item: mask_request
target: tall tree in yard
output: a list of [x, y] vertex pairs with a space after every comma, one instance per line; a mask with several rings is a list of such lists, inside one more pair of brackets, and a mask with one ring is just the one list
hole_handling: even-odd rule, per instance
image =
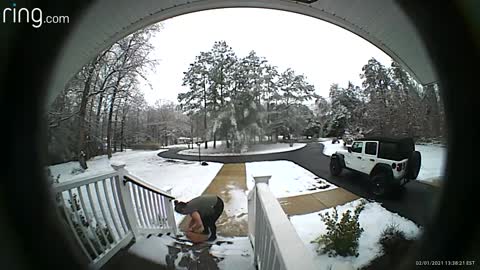
[[127, 88], [132, 84], [137, 84], [138, 82], [137, 76], [143, 76], [143, 72], [149, 68], [153, 68], [156, 63], [157, 62], [149, 58], [149, 54], [153, 50], [153, 46], [149, 42], [150, 37], [158, 30], [158, 25], [152, 25], [129, 36], [117, 42], [116, 49], [120, 59], [121, 59], [116, 67], [116, 75], [115, 82], [112, 88], [112, 93], [110, 99], [110, 106], [108, 114], [107, 131], [107, 154], [110, 159], [112, 155], [112, 150], [111, 148], [113, 132], [112, 127], [113, 111], [115, 106], [117, 94]]
[[[210, 99], [212, 103], [212, 109], [213, 119], [216, 119], [218, 115], [225, 105], [227, 100], [230, 100], [230, 95], [229, 91], [233, 83], [232, 77], [234, 70], [234, 65], [236, 64], [237, 58], [232, 48], [224, 41], [215, 42], [211, 51], [211, 59], [208, 74], [211, 84]], [[213, 132], [213, 147], [216, 148], [217, 130], [218, 125], [214, 125]]]
[[204, 117], [204, 124], [205, 132], [204, 136], [205, 144], [205, 148], [208, 148], [207, 139], [207, 114], [211, 109], [209, 97], [209, 91], [213, 88], [210, 88], [210, 80], [209, 72], [210, 64], [212, 61], [210, 52], [201, 52], [199, 56], [197, 56], [194, 62], [190, 65], [188, 70], [184, 74], [183, 85], [189, 87], [189, 91], [185, 93], [180, 93], [178, 96], [178, 100], [182, 109], [183, 110], [190, 113], [195, 113], [202, 110]]
[[283, 134], [288, 136], [294, 133], [298, 133], [297, 125], [293, 125], [295, 117], [295, 107], [305, 102], [316, 98], [314, 86], [308, 83], [304, 75], [296, 75], [292, 69], [287, 69], [281, 74], [278, 82], [279, 88], [279, 93], [276, 107], [276, 129], [282, 132]]
[[373, 58], [368, 61], [368, 62], [362, 69], [363, 73], [359, 76], [363, 79], [362, 87], [363, 86], [369, 101], [368, 109], [365, 114], [365, 119], [368, 123], [367, 125], [372, 127], [374, 133], [381, 135], [388, 135], [392, 127], [391, 120], [394, 114], [390, 109], [391, 101], [390, 97], [391, 79], [388, 70], [379, 62]]

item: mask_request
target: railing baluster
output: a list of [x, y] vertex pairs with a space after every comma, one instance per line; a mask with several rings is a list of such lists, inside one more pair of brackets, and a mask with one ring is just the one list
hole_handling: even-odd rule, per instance
[[[86, 205], [84, 202], [83, 196], [82, 194], [81, 187], [77, 187], [77, 190], [82, 208], [88, 223], [89, 223], [89, 226], [88, 226], [96, 241], [98, 246], [100, 249], [100, 253], [103, 253], [103, 245], [102, 245], [100, 240], [99, 240], [98, 236], [93, 227], [93, 224], [91, 224], [91, 220], [92, 220], [87, 210]], [[98, 258], [98, 253], [97, 256]]]
[[95, 188], [96, 194], [99, 204], [103, 219], [109, 232], [109, 233], [113, 239], [114, 242], [117, 242], [117, 239], [115, 239], [115, 236], [113, 231], [110, 225], [110, 223], [106, 214], [105, 208], [103, 204], [102, 199], [100, 195], [99, 188], [99, 182], [96, 182], [95, 184]]
[[82, 242], [72, 221], [66, 205], [65, 206], [63, 195], [61, 197], [62, 200], [61, 205], [64, 211], [67, 222], [69, 224], [70, 228], [74, 235], [79, 245], [86, 256], [90, 261], [93, 261], [93, 259], [88, 252]]
[[158, 222], [158, 226], [159, 228], [163, 228], [162, 222], [161, 219], [160, 208], [159, 210], [158, 203], [157, 194], [153, 193], [152, 194], [153, 203], [156, 215], [155, 217], [157, 222]]
[[168, 224], [168, 227], [173, 230], [174, 234], [178, 233], [177, 232], [177, 228], [175, 219], [174, 212], [170, 198], [163, 196], [162, 196], [164, 200], [165, 204], [166, 216]]
[[157, 196], [158, 204], [160, 211], [162, 227], [164, 228], [168, 228], [168, 224], [166, 220], [167, 216], [166, 210], [164, 206], [164, 201], [162, 196], [160, 195]]
[[150, 191], [143, 189], [144, 198], [144, 202], [146, 207], [146, 210], [145, 208], [148, 217], [149, 223], [151, 228], [154, 228], [153, 216], [151, 211], [151, 207], [148, 199]]
[[[122, 237], [122, 233], [120, 229], [119, 228], [117, 219], [115, 217], [111, 202], [111, 198], [113, 195], [114, 194], [110, 195], [109, 194], [106, 182], [108, 180], [106, 179], [102, 181], [101, 181], [103, 185], [105, 198], [107, 203], [109, 215], [111, 216], [112, 222], [120, 240]], [[113, 194], [113, 189], [112, 192]]]
[[122, 207], [119, 201], [119, 195], [120, 191], [118, 187], [115, 185], [117, 185], [116, 181], [117, 183], [118, 176], [114, 176], [116, 177], [111, 178], [111, 182], [110, 180], [112, 192], [114, 196], [114, 198], [113, 196], [115, 208], [117, 209], [117, 213], [125, 235], [126, 234], [128, 233], [128, 226], [126, 225], [125, 218], [121, 209], [122, 209]]
[[155, 205], [152, 198], [153, 194], [152, 192], [148, 192], [149, 201], [151, 209], [152, 215], [152, 221], [155, 228], [160, 228], [159, 223], [157, 219], [157, 212], [155, 206]]
[[144, 195], [143, 191], [145, 190], [142, 187], [138, 186], [136, 187], [138, 188], [137, 190], [139, 198], [140, 204], [140, 210], [144, 218], [144, 222], [145, 224], [144, 228], [148, 228], [150, 227], [149, 225], [148, 218], [147, 214], [145, 210], [146, 208], [143, 195]]
[[95, 256], [95, 259], [99, 255], [91, 241], [86, 230], [79, 213], [80, 209], [77, 208], [76, 202], [74, 197], [72, 194], [72, 190], [68, 190], [68, 192], [72, 206], [74, 213], [74, 214], [77, 219], [77, 224], [81, 231], [88, 245], [92, 250]]
[[136, 200], [136, 210], [138, 214], [140, 223], [141, 223], [141, 227], [146, 228], [146, 223], [143, 211], [142, 210], [143, 206], [141, 203], [139, 193], [140, 187], [134, 184], [132, 184], [132, 190], [135, 196]]
[[142, 206], [141, 209], [144, 214], [146, 226], [146, 228], [150, 228], [151, 226], [149, 220], [148, 211], [147, 213], [147, 208], [145, 200], [145, 189], [141, 187], [139, 187], [140, 189], [140, 193], [141, 201], [140, 201]]
[[90, 184], [88, 184], [86, 185], [87, 193], [90, 205], [92, 209], [93, 215], [94, 215], [97, 227], [98, 230], [98, 226], [103, 237], [105, 241], [105, 245], [102, 244], [102, 246], [107, 248], [110, 247], [110, 242], [105, 234], [101, 223], [99, 218], [98, 217], [96, 208], [94, 202], [93, 197], [91, 193]]
[[139, 213], [137, 204], [138, 205], [134, 191], [134, 187], [132, 183], [128, 183], [128, 182], [126, 183], [128, 191], [128, 196], [131, 198], [132, 206], [135, 216], [135, 218], [134, 222], [138, 224], [138, 228], [142, 226], [141, 222], [141, 218]]

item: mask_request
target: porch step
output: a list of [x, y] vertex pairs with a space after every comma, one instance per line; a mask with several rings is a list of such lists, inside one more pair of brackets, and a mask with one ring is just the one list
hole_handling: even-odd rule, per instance
[[227, 238], [219, 237], [216, 241], [199, 244], [194, 244], [183, 237], [176, 237], [167, 235], [157, 236], [153, 235], [148, 238], [141, 239], [134, 244], [119, 257], [101, 270], [120, 269], [136, 269], [140, 270], [167, 269], [239, 269], [254, 270], [252, 247], [248, 238], [244, 237]]

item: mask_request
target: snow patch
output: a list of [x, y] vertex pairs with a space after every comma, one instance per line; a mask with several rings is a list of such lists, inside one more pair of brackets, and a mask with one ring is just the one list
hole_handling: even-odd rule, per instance
[[[360, 213], [359, 220], [360, 225], [364, 230], [359, 239], [359, 257], [343, 257], [339, 256], [333, 257], [329, 257], [325, 254], [321, 254], [317, 253], [317, 244], [311, 242], [321, 235], [326, 233], [326, 226], [321, 220], [319, 213], [333, 212], [333, 208], [323, 210], [319, 212], [295, 216], [290, 217], [290, 220], [300, 237], [310, 251], [314, 256], [315, 262], [319, 267], [319, 269], [328, 269], [329, 266], [346, 263], [350, 264], [356, 269], [367, 265], [374, 259], [382, 254], [382, 248], [378, 242], [383, 231], [386, 227], [392, 224], [398, 225], [398, 229], [404, 232], [407, 239], [416, 239], [422, 230], [413, 222], [387, 210], [378, 203], [374, 202], [366, 203], [364, 210]], [[336, 207], [340, 217], [345, 212], [349, 210], [353, 211], [357, 205], [361, 202], [361, 199]]]
[[[217, 148], [200, 149], [202, 156], [232, 156], [251, 155], [268, 154], [275, 153], [288, 152], [300, 149], [307, 145], [304, 143], [295, 143], [291, 146], [287, 143], [276, 143], [274, 144], [258, 144], [249, 146], [241, 153], [233, 153], [230, 148], [226, 148], [226, 144], [217, 145]], [[177, 152], [181, 155], [198, 156], [198, 148], [196, 145], [194, 149], [188, 149]]]
[[258, 176], [264, 176], [271, 175], [269, 182], [269, 186], [275, 197], [287, 197], [330, 190], [338, 187], [317, 176], [300, 166], [290, 161], [281, 160], [279, 161], [270, 161], [246, 163], [247, 185], [249, 190], [253, 189], [255, 182], [253, 177]]

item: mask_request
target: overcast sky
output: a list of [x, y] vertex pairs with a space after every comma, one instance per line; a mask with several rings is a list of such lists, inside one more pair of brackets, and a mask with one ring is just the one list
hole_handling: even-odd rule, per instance
[[176, 102], [178, 93], [187, 91], [186, 87], [181, 86], [184, 72], [200, 52], [210, 50], [215, 41], [225, 40], [233, 49], [239, 58], [247, 55], [249, 51], [255, 50], [259, 56], [263, 56], [272, 64], [278, 66], [280, 73], [287, 68], [291, 68], [297, 72], [305, 74], [308, 81], [314, 85], [317, 93], [323, 96], [328, 96], [329, 87], [333, 82], [345, 87], [349, 80], [359, 85], [362, 83], [359, 77], [362, 68], [372, 56], [385, 65], [390, 65], [391, 59], [383, 52], [365, 40], [346, 30], [326, 22], [314, 18], [287, 12], [263, 9], [241, 9], [237, 8], [202, 11], [173, 18], [163, 22], [163, 29], [151, 40], [155, 47], [152, 57], [161, 61], [155, 72], [150, 73], [147, 77], [153, 89], [146, 86], [141, 87], [149, 104], [153, 104], [160, 99]]

